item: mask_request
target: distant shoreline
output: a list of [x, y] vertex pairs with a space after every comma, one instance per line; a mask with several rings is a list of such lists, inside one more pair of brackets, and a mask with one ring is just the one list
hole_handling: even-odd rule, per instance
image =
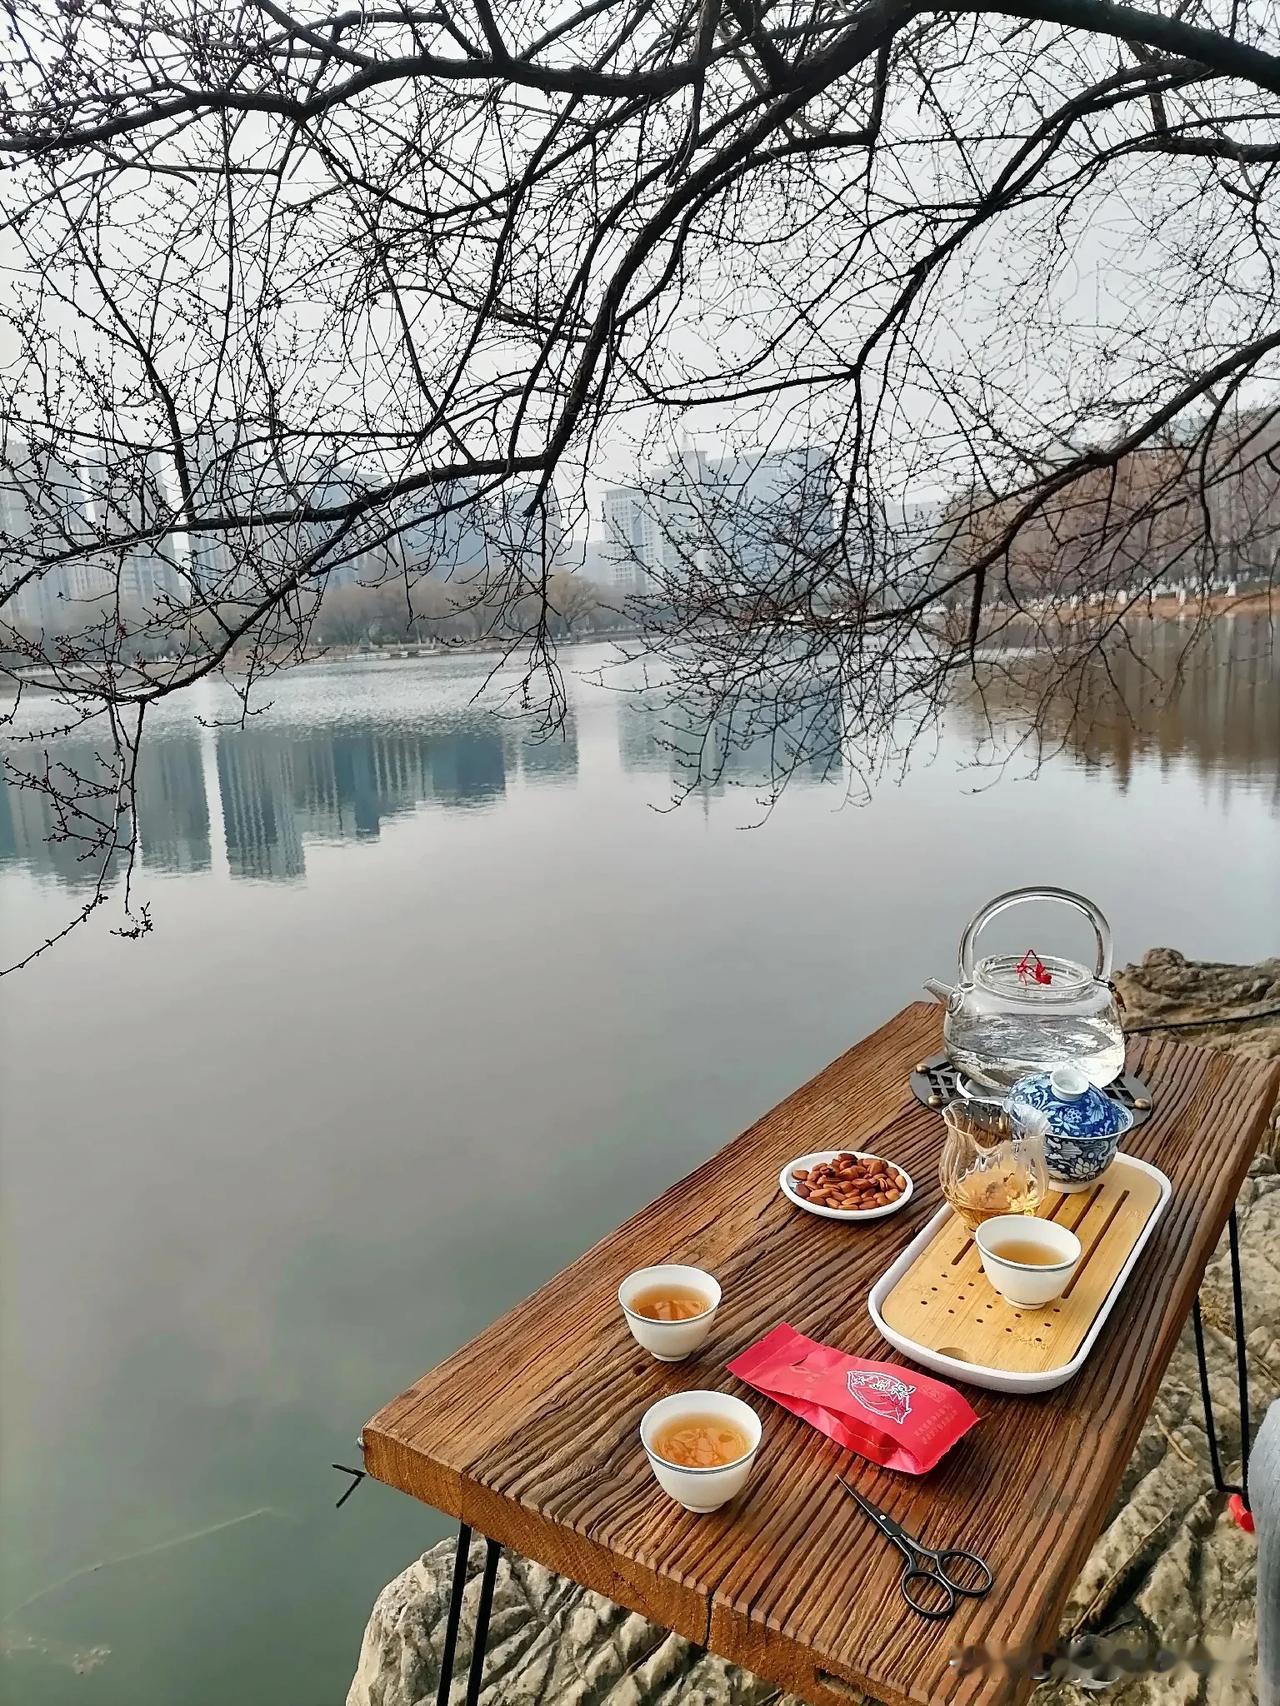
[[[1237, 594], [1219, 593], [1203, 598], [1180, 599], [1174, 594], [1135, 597], [1126, 604], [1089, 606], [1094, 614], [1112, 613], [1154, 620], [1214, 619], [1225, 616], [1280, 615], [1280, 586]], [[469, 641], [457, 644], [404, 641], [364, 645], [334, 644], [305, 655], [294, 667], [359, 662], [432, 660], [451, 657], [502, 657], [505, 647], [501, 641]], [[563, 636], [555, 641], [556, 648], [609, 644], [636, 638], [642, 630], [634, 627]], [[57, 684], [39, 679], [39, 665], [7, 672], [36, 690], [59, 691]], [[1057, 613], [1062, 622], [1069, 624], [1079, 615], [1068, 606]], [[227, 662], [234, 672], [237, 659], [234, 653]], [[1039, 621], [1048, 618], [1050, 611], [1036, 612]]]
[[[336, 662], [432, 659], [449, 657], [490, 656], [500, 658], [508, 648], [500, 641], [471, 641], [455, 644], [444, 643], [434, 645], [411, 641], [399, 642], [391, 641], [364, 646], [330, 645], [307, 655], [301, 660], [304, 664]], [[636, 638], [641, 630], [629, 628], [562, 636], [553, 642], [557, 649], [582, 645], [604, 644]]]
[[1164, 595], [1148, 600], [1135, 600], [1141, 607], [1141, 614], [1159, 618], [1175, 618], [1185, 615], [1237, 615], [1270, 614], [1280, 594], [1280, 589], [1272, 587], [1234, 595], [1227, 593], [1214, 594], [1203, 600], [1188, 600], [1184, 603], [1175, 595]]
[[[1241, 594], [1217, 593], [1202, 599], [1180, 600], [1176, 594], [1134, 598], [1126, 605], [1090, 606], [1097, 614], [1107, 610], [1153, 620], [1179, 620], [1190, 617], [1270, 614], [1280, 598], [1280, 588], [1267, 588]], [[304, 658], [304, 664], [361, 661], [392, 661], [453, 656], [481, 656], [500, 655], [504, 649], [500, 642], [471, 641], [461, 644], [426, 645], [415, 642], [386, 642], [369, 646], [332, 645]], [[565, 636], [554, 643], [559, 647], [610, 643], [636, 637], [641, 630], [633, 628]], [[1068, 607], [1058, 612], [1060, 620], [1070, 623], [1078, 614]]]

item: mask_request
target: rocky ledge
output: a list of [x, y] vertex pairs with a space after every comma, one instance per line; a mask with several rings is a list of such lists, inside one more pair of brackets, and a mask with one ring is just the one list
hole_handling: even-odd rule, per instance
[[[1253, 1644], [1256, 1541], [1237, 1527], [1212, 1487], [1192, 1338], [1188, 1328], [1171, 1362], [1108, 1522], [1072, 1592], [1063, 1620], [1064, 1638], [1117, 1634], [1133, 1649], [1150, 1642], [1186, 1650], [1198, 1641], [1248, 1650]], [[482, 1706], [705, 1706], [788, 1706], [768, 1684], [529, 1561], [504, 1555], [498, 1569]], [[1188, 961], [1172, 950], [1156, 949], [1118, 975], [1129, 1027], [1263, 1058], [1280, 1058], [1280, 959], [1247, 967]], [[429, 1706], [435, 1699], [453, 1552], [448, 1541], [416, 1560], [379, 1595], [368, 1626], [346, 1706]], [[1280, 1121], [1273, 1115], [1271, 1151], [1258, 1156], [1238, 1203], [1248, 1314], [1247, 1344], [1255, 1422], [1280, 1390]], [[1225, 1246], [1209, 1266], [1202, 1295], [1211, 1378], [1227, 1477], [1238, 1478], [1240, 1446], [1229, 1275]], [[1247, 1672], [1201, 1680], [1188, 1673], [1122, 1678], [1105, 1696], [1121, 1706], [1248, 1706], [1256, 1699]], [[482, 1547], [472, 1560], [454, 1680], [454, 1701], [463, 1699]], [[1036, 1697], [1043, 1706], [1080, 1706], [1099, 1697], [1067, 1682], [1048, 1684]]]

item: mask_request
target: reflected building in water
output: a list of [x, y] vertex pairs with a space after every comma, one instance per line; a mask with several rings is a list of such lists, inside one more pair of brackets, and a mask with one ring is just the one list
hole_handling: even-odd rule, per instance
[[672, 731], [666, 726], [663, 708], [656, 699], [627, 695], [617, 699], [617, 724], [619, 757], [622, 768], [628, 772], [668, 773], [672, 765]]
[[210, 818], [202, 766], [201, 746], [198, 731], [181, 729], [144, 742], [139, 756], [137, 785], [140, 847], [144, 868], [174, 873], [208, 870], [211, 864]]
[[[1086, 676], [1081, 692], [1065, 691], [1043, 707], [1042, 728], [1047, 744], [1062, 743], [1084, 769], [1110, 772], [1123, 792], [1137, 769], [1156, 764], [1165, 773], [1176, 763], [1190, 763], [1206, 781], [1212, 776], [1228, 793], [1233, 784], [1260, 785], [1280, 805], [1280, 679], [1270, 625], [1265, 617], [1229, 616], [1220, 617], [1192, 644], [1193, 626], [1170, 622], [1133, 625], [1134, 650], [1120, 649]], [[965, 703], [960, 713], [968, 732], [977, 738], [1007, 709], [1012, 720], [1026, 702], [1028, 691], [1040, 692], [1041, 661], [1030, 651], [1011, 662], [983, 689], [984, 705]]]
[[492, 727], [487, 719], [455, 732], [447, 738], [429, 742], [428, 759], [431, 797], [447, 805], [465, 807], [482, 805], [506, 793], [507, 755], [503, 735]]
[[228, 866], [232, 877], [272, 880], [300, 879], [306, 871], [301, 835], [292, 808], [293, 780], [292, 750], [288, 741], [256, 730], [223, 731], [219, 731], [217, 747], [217, 773]]
[[[359, 716], [319, 722], [288, 721], [282, 707], [242, 727], [198, 727], [192, 717], [169, 715], [150, 728], [139, 759], [137, 805], [142, 870], [163, 875], [225, 869], [232, 878], [287, 882], [305, 877], [307, 843], [376, 839], [391, 820], [424, 809], [483, 811], [521, 789], [572, 785], [579, 770], [579, 733], [571, 706], [565, 730], [539, 742], [536, 730], [474, 706], [388, 711], [381, 719], [367, 715], [363, 685]], [[1087, 716], [1068, 703], [1049, 707], [1043, 725], [1050, 743], [1061, 742], [1079, 765], [1114, 773], [1122, 789], [1136, 771], [1189, 763], [1206, 779], [1263, 792], [1280, 807], [1280, 679], [1266, 618], [1226, 617], [1218, 620], [1188, 657], [1189, 627], [1154, 623], [1138, 636], [1136, 655], [1118, 655], [1111, 666], [1137, 714], [1132, 718], [1101, 697]], [[846, 779], [841, 756], [842, 703], [831, 681], [792, 682], [776, 706], [758, 699], [745, 716], [717, 716], [706, 728], [662, 695], [616, 696], [618, 753], [622, 771], [664, 776], [677, 797], [693, 789], [709, 799], [732, 786], [766, 792], [779, 773], [805, 784]], [[22, 867], [83, 894], [98, 880], [102, 859], [96, 823], [111, 796], [85, 799], [81, 816], [62, 821], [45, 791], [0, 782], [0, 867]], [[101, 784], [111, 780], [95, 740], [79, 734], [58, 742], [54, 758], [72, 776]], [[1021, 703], [1008, 658], [985, 684], [986, 709], [997, 722]], [[986, 728], [978, 707], [958, 703], [955, 719], [975, 740]], [[13, 763], [34, 769], [38, 749], [10, 742]], [[1034, 684], [1044, 660], [1030, 653], [1015, 660]]]
[[667, 774], [676, 793], [723, 794], [729, 787], [767, 789], [785, 778], [810, 783], [842, 779], [842, 703], [836, 683], [814, 677], [802, 689], [790, 683], [787, 695], [776, 700], [749, 696], [738, 706], [702, 722], [679, 699], [639, 696], [618, 701], [618, 755], [624, 770]]
[[575, 780], [578, 768], [578, 745], [576, 721], [571, 707], [567, 711], [563, 727], [546, 733], [527, 733], [515, 742], [515, 753], [518, 759], [521, 779], [534, 784], [545, 782], [558, 783]]
[[[101, 876], [107, 851], [104, 841], [111, 820], [112, 772], [102, 763], [95, 743], [69, 736], [57, 742], [53, 781], [63, 799], [57, 806], [43, 787], [20, 785], [7, 777], [0, 786], [0, 866], [12, 864], [53, 877], [71, 889], [92, 889]], [[27, 747], [13, 762], [34, 772], [38, 753]], [[118, 840], [128, 844], [128, 822], [122, 819]], [[78, 789], [81, 796], [78, 811], [70, 802]], [[99, 786], [109, 789], [103, 796], [92, 793]]]
[[[215, 864], [214, 813], [219, 813], [228, 874], [234, 878], [280, 882], [305, 878], [307, 843], [377, 839], [385, 822], [425, 808], [484, 809], [503, 799], [514, 776], [528, 785], [573, 781], [579, 765], [576, 728], [571, 711], [564, 732], [542, 741], [478, 708], [412, 724], [370, 721], [318, 727], [263, 720], [243, 728], [167, 728], [144, 739], [137, 775], [140, 856], [143, 869], [164, 873], [200, 872]], [[7, 783], [0, 785], [0, 863], [21, 865], [74, 887], [93, 885], [101, 862], [83, 858], [85, 843], [60, 834], [47, 794]], [[89, 742], [60, 742], [62, 761], [81, 775], [106, 777]]]
[[301, 837], [311, 840], [339, 841], [351, 838], [377, 838], [384, 819], [412, 809], [429, 795], [421, 739], [411, 734], [381, 731], [371, 726], [338, 730], [327, 737], [312, 732], [290, 742], [291, 770], [288, 800]]
[[217, 767], [229, 866], [233, 876], [286, 880], [305, 875], [305, 842], [378, 838], [385, 822], [433, 803], [451, 807], [480, 806], [504, 795], [508, 764], [501, 728], [479, 711], [463, 725], [407, 728], [373, 723], [329, 729], [252, 728], [217, 731]]
[[[80, 811], [68, 810], [64, 819], [45, 790], [19, 785], [9, 777], [0, 783], [0, 865], [15, 864], [56, 879], [71, 888], [92, 888], [102, 871], [104, 850], [99, 843], [110, 814], [115, 772], [101, 760], [99, 743], [71, 737], [59, 740], [52, 748], [55, 781], [66, 797], [80, 787]], [[144, 741], [138, 760], [136, 780], [140, 861], [145, 869], [176, 873], [206, 870], [210, 867], [210, 823], [197, 733], [184, 730]], [[120, 843], [128, 845], [128, 820], [121, 820]], [[35, 749], [27, 749], [28, 757], [14, 760], [24, 767]], [[110, 863], [118, 865], [122, 856], [117, 853]], [[95, 797], [93, 787], [107, 789]]]

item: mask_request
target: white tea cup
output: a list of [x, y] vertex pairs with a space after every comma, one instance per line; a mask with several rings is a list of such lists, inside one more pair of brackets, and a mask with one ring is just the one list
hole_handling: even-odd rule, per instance
[[[666, 1362], [681, 1361], [699, 1349], [709, 1336], [721, 1299], [721, 1289], [714, 1277], [699, 1268], [676, 1264], [666, 1264], [639, 1269], [627, 1276], [619, 1287], [618, 1298], [629, 1328], [636, 1341], [656, 1358]], [[703, 1295], [709, 1306], [700, 1314], [680, 1320], [664, 1321], [639, 1314], [631, 1306], [642, 1293], [664, 1286], [686, 1287]]]
[[[654, 1474], [662, 1489], [688, 1510], [702, 1515], [716, 1510], [733, 1498], [744, 1486], [762, 1438], [762, 1425], [755, 1411], [740, 1399], [720, 1392], [701, 1390], [678, 1393], [657, 1401], [647, 1409], [640, 1423], [640, 1436]], [[655, 1439], [665, 1425], [684, 1417], [711, 1417], [731, 1423], [745, 1435], [749, 1447], [744, 1455], [727, 1464], [711, 1467], [686, 1467], [666, 1461], [655, 1449]]]
[[[1024, 1308], [1042, 1308], [1062, 1294], [1080, 1263], [1083, 1248], [1075, 1233], [1048, 1220], [1020, 1214], [998, 1215], [980, 1224], [974, 1235], [983, 1268], [993, 1287], [1009, 1302]], [[1022, 1263], [997, 1253], [1000, 1247], [1015, 1244], [1032, 1245], [1047, 1259], [1043, 1262]]]

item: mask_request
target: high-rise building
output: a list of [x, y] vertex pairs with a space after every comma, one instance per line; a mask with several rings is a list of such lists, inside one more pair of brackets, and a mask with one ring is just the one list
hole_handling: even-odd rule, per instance
[[945, 517], [945, 501], [940, 498], [913, 498], [909, 496], [886, 504], [875, 531], [874, 550], [866, 553], [869, 569], [867, 592], [873, 599], [893, 605], [920, 600], [939, 588], [946, 579], [950, 533]]
[[[272, 571], [297, 553], [299, 528], [296, 523], [253, 524], [256, 516], [281, 514], [301, 501], [270, 447], [237, 422], [224, 421], [201, 430], [188, 446], [187, 462], [196, 519], [207, 524], [189, 534], [188, 571], [202, 601], [240, 603], [253, 598], [270, 581]], [[207, 526], [225, 517], [239, 524], [225, 527]]]
[[647, 593], [660, 575], [663, 565], [663, 532], [658, 505], [652, 495], [641, 487], [607, 487], [603, 498], [605, 546], [600, 565], [605, 583], [623, 595]]
[[31, 630], [83, 627], [85, 613], [75, 608], [110, 589], [86, 547], [91, 537], [91, 510], [82, 469], [74, 460], [43, 447], [9, 439], [0, 444], [0, 618], [16, 628]]
[[458, 479], [382, 505], [370, 522], [375, 533], [391, 530], [392, 537], [372, 550], [385, 569], [443, 583], [496, 583], [518, 570], [532, 581], [544, 562], [559, 567], [566, 541], [563, 517], [555, 487], [549, 487], [535, 504], [536, 485], [531, 476], [518, 476], [489, 491], [479, 480]]
[[716, 457], [690, 447], [640, 485], [606, 488], [603, 498], [605, 532], [614, 557], [613, 585], [628, 593], [651, 593], [660, 581], [669, 587], [701, 577], [739, 589], [764, 589], [828, 547], [834, 534], [830, 488], [830, 452], [822, 446], [808, 445], [777, 451], [759, 449], [739, 455]]
[[100, 548], [95, 554], [92, 571], [100, 584], [105, 581], [127, 609], [148, 614], [190, 602], [189, 547], [186, 536], [170, 531], [175, 514], [168, 458], [157, 450], [108, 462], [100, 456], [87, 467], [93, 534]]

